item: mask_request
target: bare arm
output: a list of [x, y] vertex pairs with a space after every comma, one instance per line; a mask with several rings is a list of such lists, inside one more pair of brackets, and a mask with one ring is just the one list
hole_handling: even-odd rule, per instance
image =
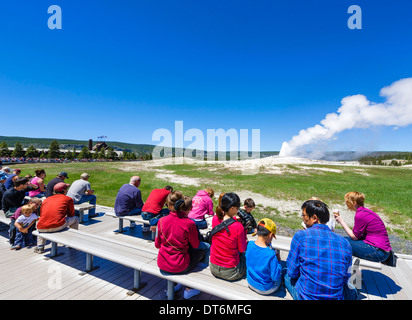
[[354, 234], [350, 228], [345, 222], [339, 214], [339, 216], [335, 214], [335, 220], [342, 225], [343, 228], [348, 235], [351, 239], [357, 241], [355, 240], [359, 240], [358, 239]]

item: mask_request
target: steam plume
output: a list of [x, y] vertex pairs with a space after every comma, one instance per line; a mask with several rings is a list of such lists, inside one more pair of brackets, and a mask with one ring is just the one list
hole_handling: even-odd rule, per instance
[[325, 118], [318, 124], [313, 127], [301, 130], [298, 135], [293, 136], [291, 140], [287, 142], [283, 142], [279, 156], [294, 156], [298, 155], [300, 150], [305, 146], [323, 141], [327, 141], [336, 138], [337, 133], [355, 128], [368, 128], [374, 126], [395, 126], [400, 127], [412, 124], [412, 78], [406, 78], [397, 81], [388, 86], [381, 89], [380, 95], [387, 99], [382, 103], [374, 103], [369, 101], [365, 96], [360, 94], [346, 97], [341, 100], [341, 106], [336, 113], [327, 114]]

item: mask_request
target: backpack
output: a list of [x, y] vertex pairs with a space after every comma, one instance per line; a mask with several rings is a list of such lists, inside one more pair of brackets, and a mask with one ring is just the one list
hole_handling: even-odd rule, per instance
[[208, 231], [204, 237], [204, 241], [210, 243], [211, 245], [212, 241], [212, 237], [217, 233], [224, 229], [229, 233], [228, 226], [235, 222], [236, 222], [236, 220], [232, 218], [225, 220], [216, 226], [210, 231]]

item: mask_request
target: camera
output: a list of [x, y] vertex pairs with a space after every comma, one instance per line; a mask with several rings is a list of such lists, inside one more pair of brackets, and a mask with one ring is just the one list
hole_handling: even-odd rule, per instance
[[240, 218], [240, 221], [244, 227], [248, 231], [255, 230], [253, 229], [257, 228], [257, 224], [254, 218], [251, 214], [241, 210], [239, 210], [237, 214]]

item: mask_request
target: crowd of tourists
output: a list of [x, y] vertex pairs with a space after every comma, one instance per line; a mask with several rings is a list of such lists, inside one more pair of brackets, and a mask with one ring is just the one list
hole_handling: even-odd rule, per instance
[[[264, 218], [256, 222], [252, 213], [256, 205], [251, 197], [242, 201], [235, 192], [220, 193], [215, 209], [213, 204], [214, 192], [212, 188], [201, 189], [192, 198], [169, 186], [153, 189], [144, 202], [140, 189], [141, 177], [134, 176], [118, 190], [114, 206], [116, 216], [140, 215], [145, 221], [142, 232], [156, 232], [154, 246], [159, 249], [157, 263], [162, 274], [182, 274], [190, 272], [195, 266], [203, 268], [209, 267], [214, 277], [230, 281], [246, 278], [250, 289], [262, 295], [275, 295], [283, 283], [294, 300], [309, 299], [357, 300], [359, 292], [349, 281], [353, 257], [392, 265], [393, 253], [386, 228], [380, 216], [365, 206], [365, 195], [355, 191], [347, 193], [344, 197], [348, 209], [355, 212], [352, 230], [338, 213], [330, 213], [327, 205], [318, 198], [311, 198], [301, 205], [303, 228], [293, 236], [289, 252], [285, 261], [281, 261], [280, 252], [272, 248], [272, 242], [276, 237], [277, 225], [272, 219]], [[39, 232], [55, 232], [69, 227], [77, 230], [79, 223], [73, 205], [85, 202], [96, 204], [97, 199], [89, 182], [90, 174], [84, 173], [70, 185], [64, 181], [69, 178], [67, 172], [62, 171], [53, 179], [45, 183], [46, 172], [42, 169], [34, 170], [34, 177], [27, 176], [21, 177], [21, 170], [4, 167], [0, 171], [0, 193], [1, 207], [6, 217], [10, 217], [9, 238], [11, 249], [17, 250], [25, 246], [33, 246], [36, 253], [44, 253], [45, 240], [40, 237], [34, 239], [32, 232], [36, 227]], [[347, 234], [346, 238], [334, 232], [331, 221], [340, 224]], [[184, 291], [184, 298], [188, 299], [198, 294], [198, 290], [186, 287]], [[207, 217], [212, 217], [209, 227]], [[176, 292], [182, 285], [175, 285]], [[88, 214], [96, 215], [94, 209]], [[132, 229], [137, 226], [131, 222]]]

